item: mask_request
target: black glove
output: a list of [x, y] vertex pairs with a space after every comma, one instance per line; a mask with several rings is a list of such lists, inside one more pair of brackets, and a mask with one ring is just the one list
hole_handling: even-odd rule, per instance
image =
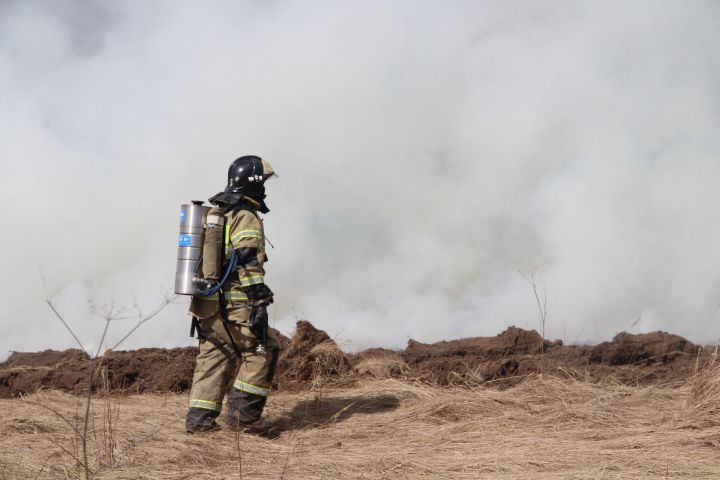
[[260, 305], [265, 306], [273, 303], [273, 292], [267, 285], [263, 284], [257, 284], [255, 285], [251, 285], [243, 288], [243, 291], [247, 296], [250, 302], [255, 305]]
[[203, 278], [193, 277], [192, 282], [195, 286], [197, 290], [201, 291], [205, 291], [216, 286], [219, 282], [217, 280], [210, 278]]
[[[251, 331], [255, 332], [262, 332], [263, 329], [267, 328], [268, 322], [268, 315], [267, 310], [265, 306], [258, 306], [253, 308], [249, 324]], [[256, 333], [256, 336], [261, 336], [259, 335]]]
[[266, 351], [268, 336], [268, 316], [266, 306], [253, 306], [252, 313], [249, 322], [250, 331], [254, 334], [257, 339], [258, 343], [256, 351], [263, 353]]

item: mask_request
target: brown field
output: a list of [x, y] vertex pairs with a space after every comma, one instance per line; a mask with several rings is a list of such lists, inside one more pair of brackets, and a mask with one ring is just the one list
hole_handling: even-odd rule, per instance
[[[188, 435], [183, 431], [187, 397], [182, 379], [153, 386], [147, 378], [165, 367], [157, 361], [125, 377], [116, 352], [96, 366], [100, 374], [88, 424], [87, 465], [92, 479], [208, 479], [231, 478], [260, 479], [404, 479], [408, 478], [475, 479], [609, 479], [720, 478], [720, 368], [711, 349], [700, 349], [678, 337], [660, 333], [626, 337], [594, 347], [566, 347], [536, 339], [531, 332], [511, 331], [514, 340], [507, 342], [507, 331], [496, 337], [425, 345], [412, 343], [402, 353], [375, 349], [354, 355], [343, 355], [323, 333], [300, 324], [293, 339], [284, 339], [286, 353], [277, 391], [272, 396], [266, 413], [280, 426], [277, 438], [261, 438], [224, 429], [200, 435]], [[0, 367], [0, 432], [0, 479], [85, 478], [82, 436], [85, 397], [80, 376], [73, 376], [68, 352], [45, 353], [45, 364], [32, 354], [17, 354]], [[180, 354], [167, 352], [168, 364], [191, 369]], [[57, 389], [29, 392], [29, 379]], [[160, 356], [158, 350], [141, 355]]]

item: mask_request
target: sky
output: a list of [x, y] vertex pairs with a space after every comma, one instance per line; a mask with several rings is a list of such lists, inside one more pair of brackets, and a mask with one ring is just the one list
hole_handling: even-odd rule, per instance
[[[225, 187], [227, 166], [238, 156], [256, 153], [269, 161], [280, 176], [269, 183], [265, 229], [271, 243], [266, 278], [277, 299], [270, 312], [272, 325], [289, 334], [298, 319], [309, 319], [350, 351], [375, 346], [402, 348], [410, 338], [424, 342], [496, 334], [511, 325], [541, 330], [536, 299], [527, 278], [532, 274], [541, 299], [546, 299], [545, 336], [573, 343], [606, 341], [619, 332], [670, 331], [707, 345], [720, 338], [720, 224], [718, 218], [720, 167], [720, 4], [715, 1], [375, 1], [307, 0], [185, 1], [1, 0], [0, 5], [0, 214], [5, 226], [0, 237], [4, 274], [0, 276], [0, 359], [12, 352], [71, 348], [76, 343], [44, 301], [47, 295], [87, 349], [96, 349], [104, 327], [103, 312], [126, 311], [110, 324], [107, 343], [113, 344], [168, 296], [173, 288], [180, 204], [206, 199]], [[122, 348], [190, 346], [188, 297], [172, 298], [172, 303], [122, 344]]]

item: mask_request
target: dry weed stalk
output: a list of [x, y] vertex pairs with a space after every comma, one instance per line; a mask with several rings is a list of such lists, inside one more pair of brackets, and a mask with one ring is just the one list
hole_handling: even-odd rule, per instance
[[240, 430], [236, 429], [234, 433], [236, 450], [238, 462], [238, 468], [239, 476], [240, 480], [244, 479], [243, 478], [243, 474], [242, 453], [242, 449], [240, 443]]
[[114, 466], [116, 459], [115, 455], [117, 447], [117, 427], [119, 416], [119, 407], [112, 404], [110, 395], [111, 391], [111, 386], [107, 366], [102, 366], [102, 392], [104, 400], [103, 423], [102, 433], [103, 461], [104, 465]]
[[[106, 346], [105, 353], [116, 349], [123, 343], [142, 325], [156, 316], [173, 301], [174, 297], [166, 295], [161, 303], [152, 311], [148, 315], [144, 315], [135, 297], [132, 308], [117, 308], [113, 302], [100, 308], [92, 307], [93, 313], [103, 318], [105, 322], [95, 355], [90, 354], [53, 302], [53, 298], [57, 291], [52, 294], [48, 293], [46, 278], [40, 269], [46, 304], [69, 332], [81, 350], [90, 361], [87, 392], [82, 420], [82, 433], [74, 426], [73, 433], [74, 454], [61, 446], [64, 452], [74, 457], [77, 464], [77, 474], [79, 479], [81, 468], [84, 473], [86, 480], [90, 480], [93, 473], [89, 466], [88, 449], [88, 433], [96, 372], [103, 347]], [[114, 454], [116, 445], [115, 436], [115, 427], [119, 410], [114, 413], [110, 400], [110, 388], [107, 368], [103, 366], [102, 387], [106, 398], [103, 430], [102, 434], [103, 440], [104, 462], [110, 465], [114, 464]], [[107, 335], [111, 322], [130, 318], [125, 315], [131, 311], [136, 311], [137, 323], [118, 341], [112, 347], [107, 348]], [[82, 461], [77, 451], [76, 439], [81, 443], [82, 455]], [[63, 418], [66, 423], [70, 424], [67, 419]]]
[[718, 347], [715, 348], [706, 366], [700, 367], [698, 358], [694, 375], [688, 382], [689, 392], [684, 405], [683, 414], [686, 425], [698, 428], [716, 427], [720, 426], [720, 362], [718, 358]]
[[544, 353], [545, 333], [546, 322], [549, 311], [549, 306], [547, 296], [547, 289], [543, 281], [542, 291], [540, 291], [539, 282], [539, 277], [542, 277], [542, 271], [534, 268], [518, 272], [530, 286], [531, 286], [535, 300], [538, 319], [540, 323], [541, 335], [541, 353]]

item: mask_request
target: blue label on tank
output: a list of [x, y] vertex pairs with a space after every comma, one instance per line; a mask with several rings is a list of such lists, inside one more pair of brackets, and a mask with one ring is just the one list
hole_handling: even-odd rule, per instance
[[182, 222], [182, 219], [183, 221], [186, 215], [186, 211], [185, 208], [181, 208], [180, 217]]
[[179, 235], [179, 243], [178, 245], [182, 247], [187, 247], [191, 246], [192, 242], [192, 240], [191, 235]]

